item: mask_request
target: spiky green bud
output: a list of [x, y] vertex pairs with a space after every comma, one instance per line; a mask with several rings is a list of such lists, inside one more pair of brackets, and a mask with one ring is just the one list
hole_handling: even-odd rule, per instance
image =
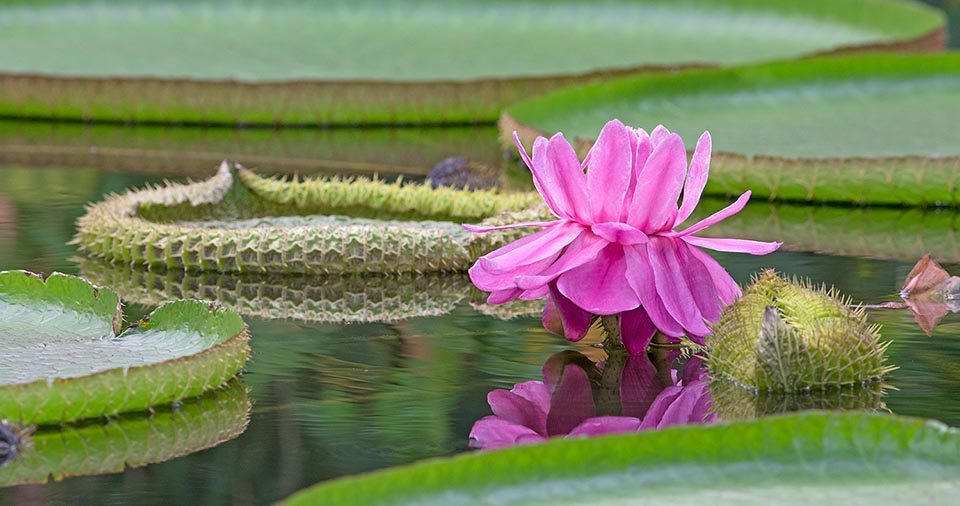
[[736, 302], [724, 310], [707, 343], [711, 373], [714, 379], [725, 379], [759, 392], [796, 392], [862, 384], [879, 378], [894, 368], [884, 365], [884, 352], [888, 343], [880, 343], [879, 325], [869, 324], [862, 308], [854, 308], [833, 289], [815, 288], [807, 283], [784, 279], [770, 269], [762, 273]]

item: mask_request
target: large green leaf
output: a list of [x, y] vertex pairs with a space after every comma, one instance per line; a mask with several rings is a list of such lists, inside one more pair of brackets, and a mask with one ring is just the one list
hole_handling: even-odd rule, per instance
[[706, 192], [720, 195], [752, 190], [758, 198], [885, 204], [960, 205], [956, 190], [960, 182], [960, 145], [957, 141], [954, 118], [960, 116], [960, 54], [937, 55], [879, 55], [815, 59], [718, 70], [689, 71], [675, 74], [632, 78], [566, 90], [516, 105], [503, 116], [504, 133], [517, 128], [527, 144], [535, 135], [563, 131], [568, 138], [583, 138], [579, 149], [584, 152], [606, 121], [616, 117], [628, 124], [649, 129], [661, 124], [681, 134], [691, 150], [702, 131], [710, 130], [715, 150]]
[[484, 2], [409, 0], [385, 3], [370, 0], [309, 3], [222, 0], [145, 2], [134, 0], [106, 3], [81, 0], [43, 1], [42, 5], [7, 1], [0, 9], [0, 48], [0, 115], [171, 122], [276, 123], [372, 123], [473, 121], [494, 119], [500, 107], [514, 100], [570, 83], [597, 80], [605, 75], [688, 64], [728, 64], [789, 58], [821, 52], [941, 48], [945, 37], [942, 13], [910, 2], [874, 0], [683, 0], [631, 0], [599, 3], [574, 0], [551, 2], [488, 0]]
[[808, 412], [794, 415], [705, 427], [687, 426], [637, 434], [577, 440], [557, 440], [542, 444], [429, 462], [324, 484], [291, 497], [285, 504], [405, 504], [552, 504], [724, 504], [808, 504], [813, 501], [825, 504], [882, 504], [913, 503], [920, 499], [930, 503], [950, 503], [960, 489], [960, 433], [939, 423], [881, 415]]
[[192, 399], [175, 408], [158, 409], [149, 416], [145, 414], [126, 414], [113, 419], [106, 425], [96, 422], [83, 425], [44, 428], [28, 438], [16, 456], [0, 468], [0, 487], [26, 483], [43, 483], [75, 476], [122, 472], [129, 468], [162, 462], [213, 447], [239, 436], [246, 429], [250, 407], [246, 387], [237, 379], [223, 389], [211, 392], [198, 399]]
[[245, 326], [238, 314], [203, 301], [183, 300], [164, 304], [142, 320], [121, 331], [122, 316], [118, 296], [110, 289], [96, 287], [83, 279], [56, 273], [45, 279], [24, 271], [0, 271], [0, 338], [4, 351], [0, 356], [0, 417], [26, 424], [48, 424], [137, 410], [196, 395], [221, 385], [236, 375], [246, 362], [249, 351]]

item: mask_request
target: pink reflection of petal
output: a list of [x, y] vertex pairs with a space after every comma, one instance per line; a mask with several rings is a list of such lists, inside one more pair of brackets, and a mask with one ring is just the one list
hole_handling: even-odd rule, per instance
[[569, 364], [564, 367], [562, 375], [552, 390], [550, 410], [547, 414], [546, 427], [548, 435], [553, 436], [566, 434], [586, 419], [594, 416], [596, 409], [593, 399], [592, 389], [586, 372], [577, 365]]
[[632, 417], [620, 416], [603, 416], [599, 417], [593, 417], [585, 420], [574, 428], [567, 434], [567, 438], [586, 437], [593, 437], [602, 435], [611, 434], [634, 432], [638, 430], [640, 423], [640, 419]]
[[664, 389], [657, 370], [646, 354], [641, 353], [629, 357], [621, 374], [620, 394], [622, 415], [642, 419], [645, 415], [658, 394]]
[[620, 331], [623, 344], [629, 354], [634, 355], [642, 354], [646, 349], [657, 330], [656, 326], [650, 318], [646, 310], [642, 306], [632, 310], [625, 311], [620, 314]]
[[476, 448], [491, 450], [513, 446], [520, 444], [527, 444], [542, 441], [548, 439], [528, 427], [507, 421], [494, 416], [487, 416], [474, 423], [469, 436], [471, 440], [470, 445]]
[[513, 392], [499, 389], [490, 392], [487, 397], [488, 402], [494, 414], [501, 419], [533, 429], [542, 435], [546, 435], [546, 421], [547, 413], [531, 401], [520, 396]]
[[612, 243], [602, 250], [595, 260], [568, 271], [558, 277], [557, 286], [561, 293], [583, 309], [589, 312], [600, 315], [610, 315], [636, 308], [641, 304], [634, 290], [626, 283], [626, 265], [622, 246]]

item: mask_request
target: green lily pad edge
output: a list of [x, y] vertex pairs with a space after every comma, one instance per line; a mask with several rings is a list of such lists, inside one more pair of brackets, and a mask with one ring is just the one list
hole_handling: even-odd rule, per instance
[[[120, 299], [112, 289], [96, 286], [79, 277], [54, 272], [47, 278], [25, 271], [0, 271], [0, 344], [5, 349], [0, 358], [0, 398], [0, 418], [19, 424], [47, 425], [141, 410], [195, 396], [224, 385], [241, 371], [249, 357], [249, 335], [245, 324], [239, 315], [216, 304], [198, 300], [179, 300], [163, 304], [139, 321], [124, 329]], [[63, 374], [46, 374], [43, 369], [65, 370]], [[124, 357], [130, 357], [130, 364], [117, 364]], [[54, 364], [45, 363], [51, 356], [58, 361]], [[11, 380], [26, 376], [27, 381]], [[84, 355], [86, 347], [94, 351]]]
[[808, 412], [709, 426], [684, 426], [649, 432], [584, 439], [553, 440], [546, 443], [435, 460], [360, 476], [327, 482], [298, 493], [282, 503], [288, 506], [307, 504], [399, 504], [437, 505], [442, 504], [672, 504], [808, 504], [814, 499], [825, 504], [907, 504], [922, 496], [925, 502], [948, 504], [960, 489], [960, 432], [937, 422], [896, 416], [847, 412]]

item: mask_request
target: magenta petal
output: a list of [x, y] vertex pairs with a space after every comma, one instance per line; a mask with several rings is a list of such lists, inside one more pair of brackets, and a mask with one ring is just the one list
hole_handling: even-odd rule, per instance
[[684, 230], [679, 233], [680, 236], [686, 236], [698, 232], [731, 216], [737, 213], [743, 209], [749, 200], [752, 192], [748, 191], [740, 196], [735, 202]]
[[639, 430], [644, 430], [655, 429], [661, 426], [665, 414], [670, 406], [681, 394], [683, 388], [675, 386], [669, 386], [660, 392], [657, 396], [644, 417], [641, 423]]
[[736, 239], [703, 238], [699, 237], [685, 236], [681, 239], [692, 245], [717, 251], [746, 253], [754, 255], [765, 255], [777, 250], [783, 244], [779, 242], [763, 242], [748, 240]]
[[580, 162], [572, 146], [558, 133], [545, 143], [538, 143], [534, 145], [533, 167], [532, 171], [535, 185], [548, 206], [557, 216], [585, 223], [589, 215], [589, 205], [587, 194], [586, 178], [580, 167]]
[[679, 395], [668, 405], [661, 418], [657, 426], [658, 429], [670, 426], [697, 423], [702, 423], [705, 416], [704, 408], [705, 404], [709, 409], [709, 404], [703, 402], [704, 397], [709, 397], [708, 383], [703, 382], [683, 387]]
[[590, 200], [592, 222], [602, 222], [618, 220], [627, 190], [631, 181], [632, 151], [631, 140], [633, 133], [618, 120], [611, 120], [605, 125], [590, 152], [590, 163], [587, 174], [587, 188], [590, 195], [595, 197]]
[[689, 247], [688, 252], [692, 257], [696, 258], [709, 272], [714, 285], [722, 302], [726, 305], [732, 304], [738, 298], [742, 295], [740, 288], [726, 270], [709, 255], [702, 250], [696, 247]]
[[596, 223], [591, 226], [591, 231], [595, 234], [610, 242], [618, 243], [624, 245], [629, 245], [646, 243], [648, 240], [648, 236], [641, 231], [625, 223], [617, 222], [605, 222], [603, 223]]
[[684, 222], [696, 208], [699, 202], [704, 188], [708, 179], [712, 145], [709, 132], [704, 132], [699, 139], [689, 167], [683, 191], [682, 203], [675, 223], [679, 224]]
[[671, 316], [689, 333], [700, 335], [705, 335], [711, 332], [703, 321], [703, 317], [696, 305], [695, 300], [680, 264], [677, 247], [673, 239], [667, 238], [658, 238], [647, 245], [648, 259], [653, 270], [657, 293]]
[[646, 244], [624, 248], [625, 256], [627, 263], [627, 281], [639, 296], [642, 305], [657, 328], [666, 335], [672, 337], [681, 337], [684, 333], [683, 328], [666, 309], [657, 291], [654, 273], [649, 263]]
[[639, 174], [634, 197], [627, 219], [627, 223], [650, 234], [673, 226], [678, 212], [677, 201], [681, 192], [686, 172], [686, 152], [681, 138], [675, 134], [671, 135], [655, 148], [646, 163], [644, 170]]
[[577, 341], [583, 338], [589, 329], [592, 319], [592, 314], [580, 308], [560, 293], [554, 282], [549, 285], [550, 295], [543, 312], [543, 325], [548, 331], [564, 336], [571, 341]]
[[585, 420], [570, 431], [567, 436], [568, 438], [581, 437], [592, 437], [609, 434], [636, 432], [640, 425], [640, 419], [632, 417], [620, 416], [602, 416], [598, 417], [593, 417]]
[[585, 229], [577, 224], [569, 222], [560, 222], [560, 223], [520, 239], [479, 258], [477, 263], [489, 274], [497, 274], [512, 273], [522, 266], [534, 263], [558, 254], [565, 247], [578, 237]]
[[718, 320], [722, 309], [722, 302], [711, 274], [698, 258], [693, 255], [690, 250], [694, 248], [683, 241], [674, 241], [676, 248], [680, 271], [683, 275], [695, 303], [701, 314], [708, 321], [714, 324]]
[[553, 280], [561, 274], [589, 262], [593, 261], [604, 247], [609, 243], [593, 233], [583, 233], [566, 247], [562, 254], [547, 267], [534, 274], [517, 276], [514, 280], [515, 285], [525, 290], [533, 290], [542, 287]]
[[469, 436], [471, 440], [470, 446], [485, 450], [491, 450], [540, 441], [546, 441], [545, 437], [540, 435], [530, 428], [501, 419], [495, 416], [487, 416], [474, 423]]
[[610, 315], [636, 308], [641, 304], [636, 294], [626, 281], [626, 263], [624, 258], [623, 247], [617, 244], [610, 244], [598, 254], [596, 259], [560, 275], [557, 280], [557, 286], [561, 293], [584, 310], [599, 315]]
[[646, 349], [657, 330], [656, 326], [653, 322], [644, 308], [641, 306], [633, 310], [622, 312], [620, 315], [620, 329], [622, 342], [628, 353], [632, 355], [639, 355], [645, 353]]
[[528, 427], [542, 435], [546, 435], [546, 421], [547, 413], [531, 401], [509, 391], [498, 389], [490, 392], [487, 397], [488, 402], [494, 414], [504, 420]]

